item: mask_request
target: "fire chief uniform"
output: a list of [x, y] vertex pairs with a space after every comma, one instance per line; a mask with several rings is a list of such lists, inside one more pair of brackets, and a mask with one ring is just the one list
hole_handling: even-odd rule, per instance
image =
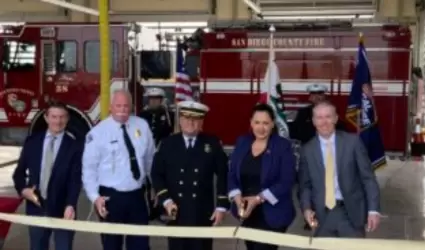
[[[94, 203], [97, 198], [101, 196], [108, 197], [105, 207], [108, 212], [105, 218], [100, 220], [107, 222], [143, 225], [148, 224], [148, 210], [147, 203], [144, 197], [144, 184], [147, 176], [149, 176], [155, 148], [153, 138], [147, 123], [142, 119], [134, 116], [130, 116], [129, 120], [124, 124], [119, 123], [110, 117], [101, 122], [89, 132], [86, 138], [86, 144], [83, 156], [83, 185], [89, 199]], [[103, 250], [121, 250], [123, 245], [124, 235], [102, 235]], [[131, 236], [126, 236], [126, 246], [127, 250], [149, 250], [148, 237]]]
[[[165, 205], [168, 201], [172, 200], [177, 206], [177, 215], [175, 220], [170, 222], [169, 225], [176, 226], [211, 226], [212, 222], [210, 218], [215, 209], [226, 211], [229, 206], [229, 202], [226, 196], [228, 165], [228, 161], [220, 142], [217, 137], [212, 136], [202, 133], [190, 138], [181, 133], [177, 133], [163, 140], [155, 156], [152, 171], [152, 179], [154, 188], [157, 192], [158, 202]], [[169, 238], [168, 246], [170, 250], [212, 250], [212, 239], [179, 239]], [[214, 176], [217, 175], [216, 192], [216, 196], [215, 194]]]

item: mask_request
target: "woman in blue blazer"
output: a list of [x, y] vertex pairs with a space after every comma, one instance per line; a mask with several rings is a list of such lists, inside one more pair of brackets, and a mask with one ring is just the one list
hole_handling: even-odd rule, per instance
[[[244, 219], [242, 226], [258, 229], [279, 232], [285, 232], [292, 222], [295, 216], [295, 211], [292, 196], [292, 191], [295, 180], [296, 173], [295, 166], [295, 158], [290, 141], [279, 136], [275, 131], [275, 116], [272, 107], [266, 104], [258, 104], [253, 108], [251, 119], [251, 127], [252, 131], [248, 135], [242, 136], [238, 139], [230, 160], [230, 171], [228, 177], [229, 197], [232, 201], [232, 212], [235, 217]], [[247, 250], [277, 250], [278, 246], [264, 244], [246, 241]]]

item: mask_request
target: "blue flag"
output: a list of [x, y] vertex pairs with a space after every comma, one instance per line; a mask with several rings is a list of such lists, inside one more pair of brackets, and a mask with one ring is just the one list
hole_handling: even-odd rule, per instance
[[364, 45], [363, 39], [361, 36], [359, 44], [357, 60], [351, 91], [348, 102], [348, 107], [346, 111], [346, 120], [355, 126], [367, 150], [374, 169], [375, 170], [386, 165], [385, 151], [378, 126], [378, 117], [376, 112], [376, 108], [373, 95], [373, 91], [371, 77], [366, 52]]

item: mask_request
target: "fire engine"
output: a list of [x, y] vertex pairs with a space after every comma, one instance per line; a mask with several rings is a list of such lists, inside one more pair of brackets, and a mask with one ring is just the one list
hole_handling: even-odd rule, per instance
[[[374, 94], [379, 120], [380, 128], [386, 151], [405, 152], [408, 141], [407, 129], [408, 123], [408, 98], [411, 67], [411, 34], [408, 27], [397, 25], [364, 25], [360, 27], [355, 25], [342, 23], [338, 24], [328, 24], [277, 26], [273, 41], [276, 53], [276, 63], [279, 67], [285, 108], [290, 118], [298, 108], [308, 105], [306, 86], [313, 83], [322, 84], [328, 87], [330, 99], [338, 106], [339, 118], [343, 120], [354, 72], [360, 31], [363, 34], [373, 81]], [[233, 28], [228, 26], [223, 28], [219, 27], [203, 35], [200, 57], [201, 100], [211, 108], [205, 124], [205, 130], [219, 135], [225, 145], [232, 145], [240, 134], [249, 129], [250, 110], [259, 99], [259, 95], [267, 67], [269, 46], [269, 36], [268, 27], [252, 27]]]
[[[310, 25], [277, 25], [273, 40], [276, 50], [276, 62], [280, 70], [284, 104], [289, 117], [296, 115], [296, 109], [307, 105], [306, 85], [314, 83], [328, 86], [330, 99], [337, 104], [340, 117], [343, 118], [351, 85], [355, 64], [359, 32], [363, 32], [373, 79], [374, 92], [383, 140], [387, 151], [406, 152], [407, 141], [409, 80], [411, 64], [411, 35], [408, 27], [396, 25], [372, 25], [359, 27], [355, 25], [330, 23]], [[44, 126], [43, 109], [50, 100], [60, 100], [70, 105], [71, 115], [70, 130], [82, 137], [100, 118], [99, 42], [97, 26], [88, 24], [26, 24], [22, 26], [4, 27], [0, 30], [2, 47], [0, 54], [2, 61], [0, 84], [0, 132], [2, 141], [22, 141], [28, 132]], [[190, 38], [186, 56], [188, 69], [200, 75], [191, 75], [195, 85], [200, 87], [200, 99], [211, 108], [204, 129], [219, 136], [225, 145], [233, 145], [238, 135], [249, 129], [250, 110], [258, 100], [268, 61], [269, 33], [268, 28], [256, 25], [237, 27], [228, 26], [212, 27], [208, 32], [199, 32]], [[127, 86], [129, 46], [127, 39], [128, 25], [112, 24], [111, 29], [111, 90]], [[148, 86], [167, 86], [171, 90], [174, 83], [152, 83]]]
[[[68, 104], [70, 108], [70, 120], [69, 129], [78, 136], [83, 136], [100, 117], [100, 107], [99, 42], [97, 25], [51, 24], [26, 24], [24, 25], [3, 25], [0, 31], [0, 58], [2, 59], [0, 83], [0, 113], [1, 139], [3, 143], [12, 142], [22, 142], [27, 134], [29, 127], [30, 132], [44, 126], [43, 110], [50, 101], [59, 100]], [[128, 51], [127, 34], [128, 30], [127, 25], [112, 24], [110, 33], [111, 41], [111, 89], [121, 88], [125, 82]]]

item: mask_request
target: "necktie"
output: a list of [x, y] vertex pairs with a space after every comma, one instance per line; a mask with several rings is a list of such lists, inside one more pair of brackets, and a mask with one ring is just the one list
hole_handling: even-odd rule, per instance
[[193, 138], [188, 138], [188, 143], [187, 147], [188, 149], [192, 149], [193, 147]]
[[336, 204], [335, 193], [335, 178], [334, 180], [335, 174], [334, 157], [333, 152], [332, 145], [333, 144], [328, 142], [326, 145], [326, 149], [325, 176], [325, 204], [328, 209], [332, 209], [334, 208]]
[[123, 124], [122, 126], [121, 124], [122, 131], [123, 129], [124, 140], [127, 150], [129, 154], [130, 159], [131, 171], [135, 180], [138, 180], [140, 177], [140, 171], [137, 160], [135, 150], [133, 146], [130, 138], [127, 132], [126, 126]]
[[44, 160], [41, 174], [40, 185], [40, 192], [41, 196], [45, 199], [47, 198], [47, 191], [49, 182], [51, 175], [54, 162], [54, 145], [56, 138], [52, 136], [51, 136], [44, 153]]

